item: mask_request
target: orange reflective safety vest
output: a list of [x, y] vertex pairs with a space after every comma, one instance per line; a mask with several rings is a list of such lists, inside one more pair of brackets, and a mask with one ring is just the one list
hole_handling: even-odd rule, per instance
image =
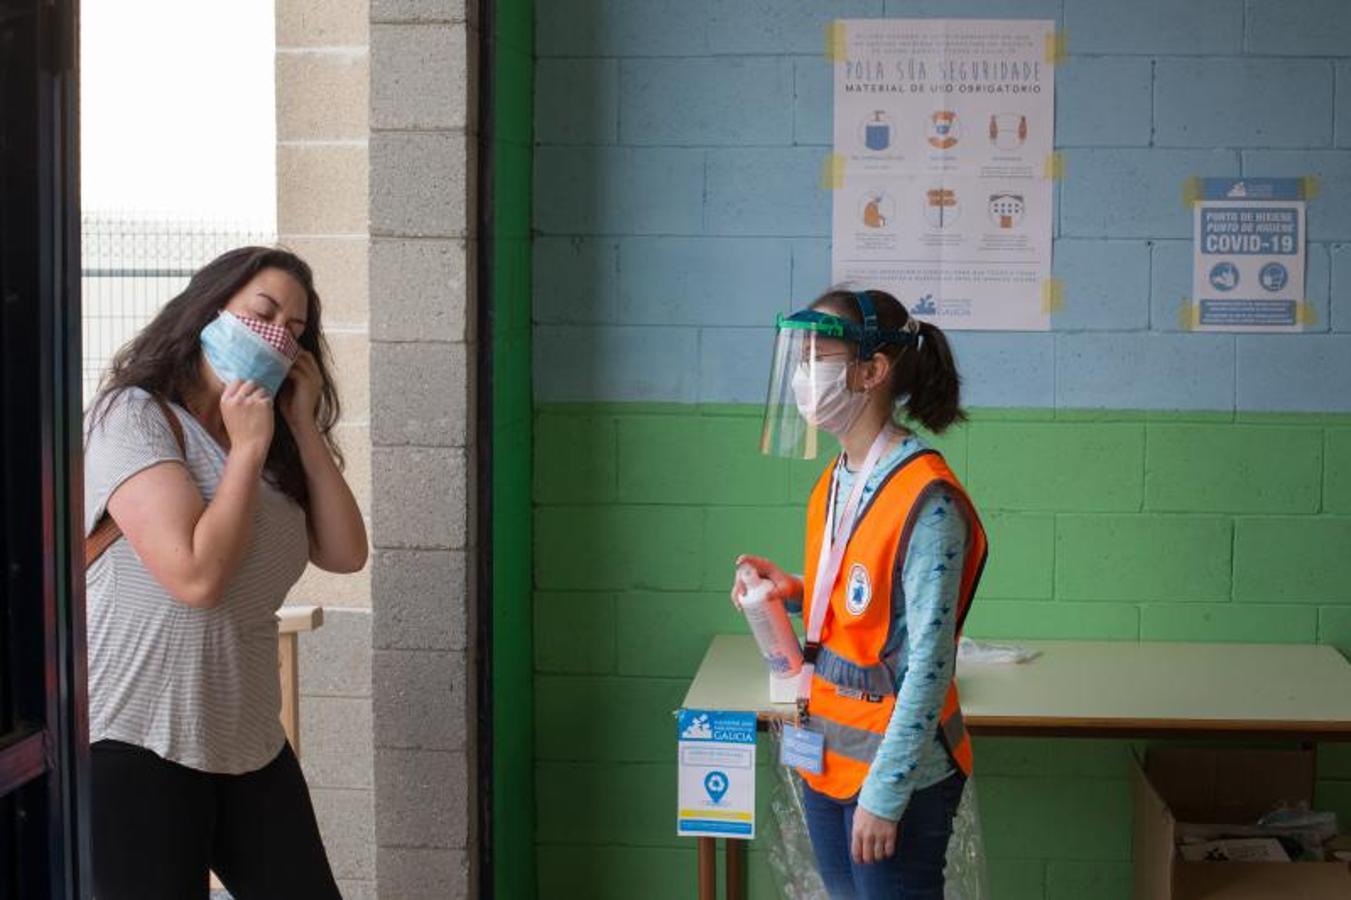
[[[931, 492], [946, 487], [966, 509], [970, 531], [956, 615], [958, 636], [974, 595], [987, 555], [987, 536], [964, 489], [937, 451], [923, 450], [905, 460], [888, 475], [856, 519], [830, 599], [831, 606], [818, 647], [807, 646], [806, 657], [816, 656], [806, 727], [825, 735], [824, 763], [820, 774], [797, 770], [815, 791], [844, 800], [858, 794], [893, 713], [898, 669], [905, 665], [905, 637], [896, 633], [892, 609], [893, 584], [904, 562], [916, 514]], [[833, 463], [818, 481], [808, 505], [803, 621], [810, 619], [811, 595], [827, 523], [834, 469]], [[972, 770], [971, 743], [963, 722], [955, 680], [949, 684], [937, 731], [955, 766], [968, 776]]]

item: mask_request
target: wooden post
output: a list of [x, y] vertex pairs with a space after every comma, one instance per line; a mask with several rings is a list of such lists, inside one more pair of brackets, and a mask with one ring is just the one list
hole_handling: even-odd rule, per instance
[[697, 841], [698, 849], [698, 900], [717, 900], [717, 848], [716, 839], [711, 837], [698, 837]]
[[724, 841], [726, 858], [725, 863], [726, 896], [727, 900], [745, 900], [747, 886], [746, 863], [746, 842], [741, 840], [728, 839]]

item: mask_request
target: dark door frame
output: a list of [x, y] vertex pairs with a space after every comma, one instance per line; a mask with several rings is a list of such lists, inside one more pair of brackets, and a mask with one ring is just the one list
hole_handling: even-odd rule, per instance
[[0, 651], [0, 881], [0, 897], [82, 898], [91, 896], [88, 829], [88, 743], [85, 665], [81, 427], [80, 248], [78, 141], [78, 0], [0, 0]]

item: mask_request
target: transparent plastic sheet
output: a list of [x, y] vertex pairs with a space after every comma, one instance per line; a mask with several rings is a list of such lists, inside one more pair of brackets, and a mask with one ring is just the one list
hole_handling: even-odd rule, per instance
[[[818, 872], [805, 821], [805, 815], [798, 778], [791, 769], [775, 764], [769, 806], [771, 820], [761, 832], [767, 841], [767, 857], [780, 897], [790, 900], [829, 900]], [[967, 781], [954, 823], [954, 832], [949, 844], [947, 858], [945, 900], [990, 900], [991, 895], [987, 876], [975, 778]], [[774, 759], [778, 759], [782, 722], [774, 720], [769, 723], [771, 751]]]
[[977, 782], [974, 776], [967, 780], [954, 822], [954, 831], [948, 847], [946, 873], [945, 900], [989, 900], [991, 894], [987, 875], [977, 791]]
[[[769, 805], [771, 820], [763, 833], [768, 839], [767, 855], [780, 897], [790, 900], [829, 900], [817, 869], [815, 857], [807, 830], [805, 813], [798, 779], [792, 769], [776, 764], [772, 768], [774, 776]], [[770, 749], [774, 759], [778, 761], [782, 732], [782, 721], [772, 719], [769, 725]]]

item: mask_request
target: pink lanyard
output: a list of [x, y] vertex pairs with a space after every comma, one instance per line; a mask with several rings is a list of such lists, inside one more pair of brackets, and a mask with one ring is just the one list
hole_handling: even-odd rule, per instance
[[804, 716], [810, 697], [820, 639], [830, 606], [830, 597], [839, 574], [848, 541], [865, 487], [893, 435], [890, 427], [883, 427], [875, 439], [851, 489], [843, 514], [837, 523], [834, 516], [840, 467], [843, 463], [843, 457], [837, 460], [828, 497], [827, 521], [820, 552], [806, 637], [806, 646], [798, 691], [798, 708], [800, 716]]

